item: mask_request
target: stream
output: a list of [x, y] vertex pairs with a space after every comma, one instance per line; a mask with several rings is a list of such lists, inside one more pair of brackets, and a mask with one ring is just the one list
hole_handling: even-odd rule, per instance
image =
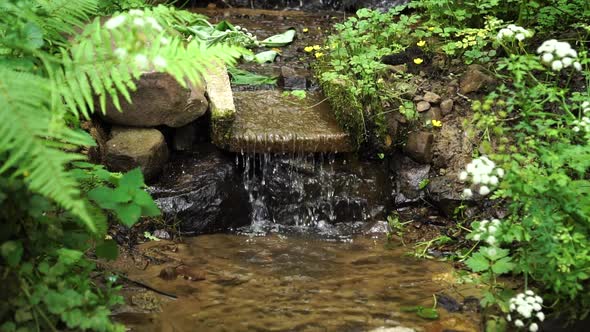
[[[472, 284], [463, 282], [448, 263], [414, 258], [406, 254], [413, 249], [387, 240], [387, 215], [395, 209], [395, 185], [387, 163], [380, 161], [362, 161], [350, 155], [330, 152], [314, 148], [315, 154], [303, 152], [269, 153], [245, 134], [244, 139], [253, 142], [251, 148], [233, 153], [223, 152], [207, 144], [198, 145], [191, 151], [176, 155], [150, 190], [167, 219], [182, 238], [176, 241], [152, 241], [141, 244], [133, 251], [123, 253], [111, 268], [125, 275], [132, 283], [122, 291], [128, 302], [115, 312], [115, 317], [132, 331], [384, 331], [397, 332], [420, 331], [479, 331], [478, 291]], [[247, 64], [240, 68], [277, 76], [285, 64], [308, 76], [307, 90], [322, 102], [301, 49], [308, 45], [320, 44], [329, 26], [341, 18], [322, 12], [315, 13], [237, 9], [223, 10], [199, 9], [215, 22], [225, 19], [245, 27], [262, 39], [292, 27], [310, 30], [285, 49], [275, 63], [255, 66]], [[255, 120], [261, 118], [256, 109], [261, 100], [278, 100], [276, 88], [265, 87], [253, 89], [234, 87], [238, 109], [253, 108]], [[436, 321], [416, 315], [416, 307], [429, 308], [436, 306], [439, 317]], [[296, 113], [282, 119], [294, 128], [305, 128]], [[248, 123], [243, 132], [265, 127], [265, 123]], [[327, 136], [322, 138], [328, 146], [335, 146]], [[325, 121], [310, 117], [312, 122]], [[286, 134], [278, 131], [275, 137]]]

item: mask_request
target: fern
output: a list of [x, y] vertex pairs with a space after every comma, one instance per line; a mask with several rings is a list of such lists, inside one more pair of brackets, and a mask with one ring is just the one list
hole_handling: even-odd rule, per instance
[[[0, 169], [0, 175], [24, 178], [30, 190], [51, 199], [79, 218], [93, 231], [97, 230], [90, 205], [81, 192], [79, 182], [68, 170], [72, 162], [85, 159], [83, 155], [74, 152], [80, 147], [95, 144], [87, 134], [67, 127], [64, 117], [89, 117], [95, 109], [95, 98], [104, 112], [107, 97], [119, 108], [119, 96], [129, 101], [131, 91], [136, 89], [134, 81], [144, 72], [153, 70], [170, 73], [181, 85], [198, 84], [207, 68], [219, 62], [232, 63], [241, 53], [240, 49], [221, 46], [208, 48], [196, 41], [186, 42], [171, 26], [185, 23], [200, 16], [162, 6], [156, 8], [114, 15], [123, 17], [128, 25], [107, 29], [97, 17], [79, 33], [74, 33], [60, 46], [48, 48], [44, 51], [38, 43], [19, 43], [5, 39], [1, 43], [13, 51], [5, 52], [5, 60], [19, 61], [32, 58], [30, 66], [44, 69], [39, 75], [22, 72], [24, 65], [0, 67], [0, 104], [4, 106], [0, 115], [0, 160], [4, 161]], [[81, 25], [97, 6], [94, 0], [41, 0], [32, 3], [36, 5], [19, 12], [12, 2], [0, 5], [9, 9], [9, 15], [0, 18], [0, 35], [10, 36], [13, 26], [31, 24], [40, 27], [45, 38], [59, 44], [60, 36], [73, 31], [75, 26]], [[145, 25], [137, 24], [139, 18]]]
[[77, 160], [83, 160], [84, 156], [65, 150], [73, 145], [92, 145], [92, 139], [85, 133], [68, 128], [62, 120], [54, 117], [50, 108], [51, 84], [49, 80], [38, 76], [0, 68], [0, 104], [4, 106], [0, 116], [0, 155], [5, 156], [5, 160], [0, 170], [0, 174], [7, 174], [14, 177], [24, 177], [30, 189], [52, 199], [77, 216], [92, 230], [96, 229], [84, 200], [80, 199], [80, 192], [77, 181], [72, 178], [64, 169], [65, 165]]

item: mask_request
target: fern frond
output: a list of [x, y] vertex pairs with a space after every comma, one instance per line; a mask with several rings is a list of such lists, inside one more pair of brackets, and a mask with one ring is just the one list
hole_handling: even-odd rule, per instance
[[[136, 17], [126, 14], [119, 15], [126, 15], [126, 25], [116, 29], [106, 29], [97, 18], [87, 26], [82, 33], [75, 38], [72, 46], [68, 49], [61, 49], [61, 66], [47, 69], [59, 84], [57, 91], [71, 112], [77, 116], [88, 117], [94, 110], [93, 96], [97, 96], [101, 111], [105, 111], [106, 99], [110, 98], [115, 106], [119, 108], [119, 95], [130, 102], [130, 92], [136, 89], [134, 83], [144, 71], [157, 71], [169, 73], [183, 86], [189, 84], [199, 84], [208, 69], [221, 63], [232, 64], [245, 51], [239, 48], [222, 45], [207, 47], [198, 40], [194, 40], [188, 43], [178, 34], [168, 29], [157, 29], [146, 26], [137, 27], [131, 22]], [[184, 14], [179, 16], [177, 10], [160, 6], [152, 10], [146, 10], [141, 19], [153, 18], [158, 22], [168, 21], [177, 22], [187, 19]]]
[[86, 205], [86, 201], [80, 198], [79, 185], [75, 179], [67, 173], [66, 166], [74, 161], [86, 159], [83, 155], [66, 151], [65, 148], [74, 145], [88, 144], [93, 142], [87, 135], [67, 127], [62, 119], [56, 118], [50, 107], [52, 84], [50, 80], [34, 75], [18, 72], [0, 67], [0, 103], [3, 107], [0, 113], [0, 155], [6, 156], [0, 169], [0, 174], [23, 177], [30, 190], [53, 200], [61, 206], [80, 218], [91, 230], [95, 230], [94, 224]]

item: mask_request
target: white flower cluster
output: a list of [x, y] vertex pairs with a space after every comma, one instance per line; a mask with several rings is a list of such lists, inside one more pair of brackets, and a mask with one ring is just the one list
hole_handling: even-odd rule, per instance
[[533, 321], [536, 319], [540, 322], [544, 321], [545, 317], [544, 313], [541, 311], [542, 307], [543, 299], [530, 290], [528, 290], [524, 293], [521, 293], [510, 299], [510, 314], [508, 314], [506, 318], [509, 322], [513, 322], [516, 327], [521, 328], [526, 328], [528, 324], [528, 330], [531, 332], [537, 332], [539, 329], [539, 325]]
[[580, 120], [576, 120], [573, 122], [574, 126], [572, 129], [574, 132], [578, 132], [581, 130], [585, 131], [586, 133], [590, 133], [590, 102], [586, 101], [582, 103], [583, 116]]
[[513, 40], [515, 39], [519, 41], [523, 41], [524, 39], [529, 38], [533, 36], [532, 32], [519, 26], [513, 25], [515, 24], [511, 24], [506, 27], [500, 30], [496, 38], [500, 41], [505, 40]]
[[[145, 14], [144, 11], [137, 9], [132, 9], [127, 12], [112, 17], [104, 23], [104, 28], [111, 30], [119, 29], [123, 27], [127, 29], [126, 22], [130, 22], [132, 28], [131, 33], [137, 33], [145, 31], [147, 29], [152, 29], [157, 32], [161, 33], [164, 30], [155, 18]], [[157, 69], [161, 69], [167, 67], [167, 62], [162, 56], [158, 55], [150, 59], [145, 55], [141, 53], [134, 54], [139, 49], [131, 50], [122, 47], [118, 47], [113, 52], [114, 55], [121, 60], [126, 58], [132, 52], [134, 64], [141, 70], [148, 69], [151, 65]], [[161, 45], [168, 45], [171, 40], [161, 35], [159, 40]], [[139, 48], [140, 49], [147, 46], [147, 41]]]
[[497, 242], [496, 236], [502, 223], [498, 219], [494, 219], [490, 221], [486, 220], [483, 220], [473, 228], [472, 238], [474, 241], [478, 241], [483, 240], [490, 245], [494, 246]]
[[162, 31], [163, 29], [156, 19], [150, 16], [144, 16], [144, 11], [136, 9], [130, 9], [127, 13], [123, 13], [115, 16], [106, 21], [104, 27], [110, 30], [116, 29], [124, 24], [128, 19], [134, 26], [142, 28], [149, 27], [157, 31]]
[[[463, 182], [468, 181], [475, 185], [479, 185], [478, 193], [483, 196], [489, 194], [498, 185], [499, 181], [504, 175], [504, 170], [501, 168], [496, 168], [496, 164], [487, 157], [483, 156], [473, 160], [466, 166], [466, 170], [461, 172], [458, 179]], [[471, 189], [469, 187], [463, 191], [463, 196], [467, 198], [472, 197], [473, 193]]]
[[577, 71], [581, 71], [582, 67], [579, 61], [577, 61], [577, 51], [573, 49], [568, 42], [561, 42], [554, 39], [545, 41], [537, 50], [537, 53], [541, 55], [541, 59], [544, 64], [551, 66], [552, 70], [556, 71], [573, 66]]

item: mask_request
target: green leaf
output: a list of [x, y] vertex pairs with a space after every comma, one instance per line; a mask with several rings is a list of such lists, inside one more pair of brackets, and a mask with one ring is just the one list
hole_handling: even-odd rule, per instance
[[29, 22], [24, 26], [22, 31], [25, 36], [26, 43], [25, 46], [31, 49], [37, 49], [43, 46], [44, 43], [43, 38], [43, 32], [39, 26], [33, 22]]
[[64, 248], [61, 248], [57, 250], [58, 257], [58, 261], [64, 264], [65, 265], [71, 265], [77, 262], [82, 258], [83, 254], [81, 251]]
[[259, 64], [268, 63], [273, 63], [275, 59], [279, 53], [273, 50], [269, 50], [269, 51], [260, 52], [254, 56], [254, 60]]
[[96, 251], [96, 255], [101, 258], [104, 258], [110, 260], [115, 260], [118, 256], [118, 248], [117, 243], [113, 240], [105, 240], [105, 241], [97, 245], [95, 249]]
[[141, 208], [137, 205], [133, 204], [129, 204], [125, 205], [120, 204], [114, 210], [117, 215], [123, 224], [129, 227], [133, 226], [137, 221], [141, 215]]
[[418, 316], [422, 318], [434, 320], [439, 318], [439, 315], [437, 310], [433, 308], [427, 308], [419, 307], [419, 308], [416, 313], [417, 313]]
[[272, 36], [260, 42], [261, 45], [269, 47], [280, 47], [285, 46], [289, 44], [293, 41], [296, 34], [296, 30], [294, 29], [290, 29], [285, 32], [281, 34]]
[[154, 201], [150, 194], [143, 190], [139, 190], [136, 194], [135, 198], [134, 203], [140, 206], [142, 211], [142, 216], [157, 216], [161, 214], [160, 210]]
[[481, 253], [481, 249], [477, 252], [472, 255], [469, 259], [465, 261], [466, 265], [474, 272], [476, 272], [487, 271], [490, 267], [490, 263], [488, 259]]
[[0, 248], [0, 252], [5, 260], [9, 266], [13, 267], [17, 266], [20, 262], [22, 258], [23, 252], [23, 247], [21, 241], [8, 241], [4, 242]]
[[497, 261], [492, 265], [492, 271], [497, 274], [501, 274], [506, 273], [512, 271], [515, 265], [515, 264], [511, 262], [511, 258], [509, 257], [504, 257]]
[[136, 188], [144, 186], [144, 178], [140, 168], [138, 167], [124, 174], [119, 181], [119, 186], [123, 187], [132, 188]]

